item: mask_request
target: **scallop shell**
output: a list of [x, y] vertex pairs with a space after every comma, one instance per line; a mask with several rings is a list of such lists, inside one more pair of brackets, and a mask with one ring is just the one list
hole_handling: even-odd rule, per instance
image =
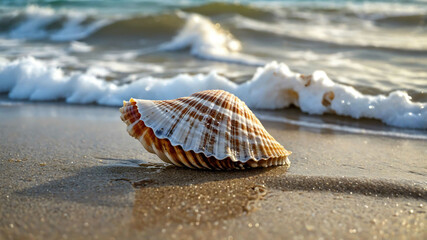
[[127, 125], [127, 130], [129, 134], [140, 141], [147, 151], [157, 154], [163, 161], [183, 167], [206, 169], [241, 169], [255, 167], [266, 167], [280, 165], [285, 165], [289, 167], [290, 163], [288, 157], [291, 153], [276, 141], [265, 129], [245, 103], [232, 94], [221, 90], [208, 90], [193, 94], [188, 97], [184, 97], [173, 100], [165, 100], [159, 101], [132, 99], [128, 102], [124, 101], [124, 106], [120, 108], [121, 118]]

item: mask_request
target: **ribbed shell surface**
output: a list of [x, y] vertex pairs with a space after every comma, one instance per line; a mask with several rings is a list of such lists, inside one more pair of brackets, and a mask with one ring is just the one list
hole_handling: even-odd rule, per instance
[[[212, 157], [216, 159], [221, 160], [228, 158], [235, 162], [257, 161], [271, 159], [285, 158], [292, 153], [285, 149], [267, 132], [260, 122], [244, 102], [239, 99], [232, 94], [221, 90], [208, 90], [196, 93], [188, 97], [179, 98], [174, 100], [153, 101], [147, 100], [131, 99], [132, 102], [136, 102], [137, 109], [140, 115], [140, 119], [147, 127], [151, 128], [157, 138], [162, 139], [166, 139], [174, 146], [180, 146], [185, 151], [191, 151], [204, 154], [207, 158]], [[127, 130], [132, 129], [132, 123]]]

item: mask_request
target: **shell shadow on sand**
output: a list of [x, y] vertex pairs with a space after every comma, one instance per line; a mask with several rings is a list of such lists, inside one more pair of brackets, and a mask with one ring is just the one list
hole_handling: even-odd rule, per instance
[[211, 182], [211, 183], [235, 180], [236, 181], [247, 179], [254, 176], [267, 173], [275, 168], [267, 168], [251, 169], [243, 171], [232, 170], [228, 171], [213, 171], [195, 170], [180, 168], [172, 165], [160, 163], [147, 163], [140, 160], [128, 159], [119, 159], [103, 158], [104, 164], [80, 169], [74, 171], [66, 177], [57, 177], [50, 181], [21, 190], [17, 192], [20, 195], [31, 197], [54, 199], [58, 199], [98, 206], [98, 205], [109, 206], [121, 206], [130, 204], [122, 201], [116, 200], [120, 198], [110, 196], [123, 196], [134, 192], [134, 189], [139, 189], [145, 187], [151, 187], [184, 186], [197, 185]]
[[[209, 171], [197, 171], [186, 169], [175, 169], [171, 171], [162, 171], [151, 178], [145, 178], [132, 183], [136, 190], [133, 212], [134, 226], [139, 229], [144, 229], [148, 227], [165, 224], [210, 224], [247, 214], [258, 209], [262, 200], [268, 198], [269, 191], [325, 191], [349, 194], [361, 194], [374, 197], [399, 197], [421, 199], [427, 200], [427, 191], [424, 184], [405, 183], [394, 181], [331, 177], [291, 175], [286, 174], [286, 167], [276, 167], [267, 169], [254, 169], [250, 171], [217, 172]], [[161, 182], [168, 178], [173, 184]]]
[[291, 175], [286, 173], [286, 167], [279, 167], [252, 169], [242, 171], [236, 170], [224, 171], [193, 170], [160, 163], [150, 163], [134, 160], [103, 158], [108, 164], [81, 169], [77, 174], [23, 190], [19, 194], [31, 197], [53, 198], [98, 206], [125, 207], [132, 207], [132, 226], [137, 229], [143, 229], [164, 224], [210, 224], [251, 213], [259, 207], [262, 200], [268, 198], [270, 191], [326, 191], [351, 194], [361, 194], [376, 197], [400, 197], [422, 199], [427, 200], [427, 191], [425, 185], [401, 182], [355, 178], [308, 176]]

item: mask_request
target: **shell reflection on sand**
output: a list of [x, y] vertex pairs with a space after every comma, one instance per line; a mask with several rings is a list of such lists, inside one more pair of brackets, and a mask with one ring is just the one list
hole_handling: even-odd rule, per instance
[[252, 213], [260, 208], [261, 201], [265, 198], [269, 191], [264, 181], [269, 177], [280, 175], [283, 177], [288, 169], [282, 167], [262, 168], [249, 169], [245, 171], [234, 170], [229, 171], [193, 171], [189, 169], [170, 166], [152, 175], [143, 167], [139, 173], [140, 180], [131, 183], [135, 190], [135, 198], [133, 206], [131, 226], [139, 230], [152, 230], [156, 232], [159, 227], [171, 227], [179, 230], [182, 226], [217, 227], [227, 221]]
[[[311, 176], [296, 175], [288, 174], [284, 167], [251, 169], [247, 171], [224, 172], [220, 171], [194, 171], [170, 166], [155, 174], [143, 174], [148, 170], [144, 169], [138, 175], [142, 179], [134, 182], [135, 196], [132, 213], [131, 226], [138, 230], [145, 231], [152, 231], [154, 235], [164, 230], [166, 235], [175, 234], [179, 236], [187, 234], [194, 235], [193, 227], [209, 230], [216, 229], [221, 229], [225, 226], [233, 228], [230, 224], [237, 219], [248, 221], [255, 229], [257, 222], [253, 222], [268, 211], [277, 211], [273, 215], [282, 218], [281, 221], [289, 222], [289, 216], [310, 210], [307, 222], [317, 222], [318, 218], [309, 217], [314, 212], [327, 210], [330, 215], [338, 214], [339, 210], [346, 220], [349, 215], [344, 208], [335, 208], [327, 202], [332, 201], [339, 206], [362, 199], [370, 206], [380, 206], [384, 203], [392, 203], [403, 201], [417, 203], [424, 201], [427, 196], [425, 184], [421, 183], [403, 183], [399, 181], [341, 177]], [[424, 211], [414, 214], [422, 222]], [[304, 199], [304, 195], [318, 197], [309, 200]], [[401, 210], [390, 207], [391, 212]], [[337, 221], [337, 217], [331, 217], [330, 221]], [[271, 201], [279, 197], [282, 201]], [[375, 219], [382, 220], [381, 214]], [[262, 225], [267, 225], [262, 221], [258, 221]], [[366, 209], [362, 203], [362, 211]], [[300, 223], [293, 227], [301, 227]], [[227, 228], [226, 232], [231, 233]], [[339, 222], [344, 220], [339, 218]]]
[[267, 189], [262, 185], [257, 185], [246, 180], [241, 181], [230, 181], [231, 184], [219, 184], [216, 182], [209, 182], [195, 185], [179, 186], [151, 187], [142, 187], [135, 192], [135, 199], [133, 213], [133, 224], [136, 229], [142, 229], [158, 225], [181, 224], [189, 224], [193, 225], [206, 224], [214, 224], [215, 222], [237, 217], [243, 214], [251, 212], [257, 208], [258, 201], [262, 199], [267, 193]]
[[121, 108], [121, 118], [127, 125], [129, 134], [140, 141], [146, 150], [157, 155], [164, 161], [182, 167], [205, 169], [239, 169], [276, 166], [284, 165], [289, 168], [290, 163], [288, 157], [291, 153], [285, 149], [269, 134], [244, 102], [228, 92], [220, 90], [208, 90], [196, 93], [188, 97], [164, 101], [136, 100], [132, 99]]

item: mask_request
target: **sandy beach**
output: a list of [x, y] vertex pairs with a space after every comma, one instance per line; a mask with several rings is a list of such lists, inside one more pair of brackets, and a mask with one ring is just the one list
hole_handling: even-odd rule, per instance
[[117, 108], [46, 103], [4, 101], [0, 107], [0, 179], [0, 239], [257, 239], [425, 239], [427, 235], [426, 226], [427, 182], [426, 142], [422, 140], [351, 134], [332, 130], [324, 131], [273, 122], [262, 121], [266, 128], [280, 143], [293, 152], [289, 170], [281, 167], [240, 171], [202, 171], [179, 168], [160, 162], [155, 155], [147, 153], [136, 140], [128, 136]]
[[[427, 239], [427, 0], [314, 1], [196, 0], [173, 1], [131, 0], [112, 1], [86, 0], [17, 0], [0, 2], [0, 239], [228, 239], [254, 240], [263, 239], [319, 240], [340, 239]], [[180, 168], [163, 162], [155, 155], [148, 152], [131, 135], [150, 140], [149, 135], [164, 138], [186, 150], [221, 159], [238, 159], [248, 165], [256, 161], [276, 163], [285, 159], [290, 151], [290, 168], [276, 167], [238, 171], [211, 171]], [[142, 108], [128, 108], [121, 122], [119, 109], [128, 99], [169, 100], [188, 97], [172, 102], [159, 102], [155, 111], [152, 103], [136, 100]], [[269, 134], [265, 133], [243, 104], [228, 94], [199, 94], [206, 90], [224, 90], [240, 99], [260, 120]], [[171, 149], [167, 140], [146, 142], [155, 149]], [[167, 160], [184, 153], [174, 150], [160, 156]], [[146, 125], [154, 130], [142, 132]]]

